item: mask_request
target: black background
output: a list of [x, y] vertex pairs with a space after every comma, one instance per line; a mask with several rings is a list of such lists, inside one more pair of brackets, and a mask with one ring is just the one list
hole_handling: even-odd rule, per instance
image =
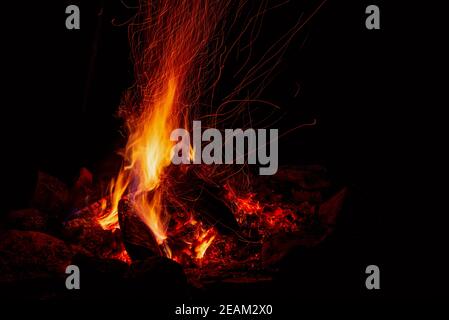
[[[410, 164], [416, 153], [426, 153], [432, 142], [414, 133], [417, 111], [421, 124], [429, 120], [423, 111], [434, 105], [435, 95], [423, 95], [424, 88], [430, 87], [427, 76], [430, 69], [439, 72], [424, 56], [430, 49], [435, 56], [441, 54], [428, 46], [436, 34], [424, 31], [420, 22], [427, 9], [404, 5], [395, 7], [382, 1], [335, 1], [329, 0], [293, 41], [263, 97], [282, 106], [280, 131], [317, 118], [318, 126], [292, 132], [280, 142], [280, 164], [320, 163], [326, 166], [337, 184], [350, 186], [354, 196], [339, 224], [335, 240], [318, 265], [308, 266], [317, 272], [308, 285], [317, 291], [316, 296], [324, 292], [366, 299], [415, 297], [435, 291], [422, 292], [409, 283], [410, 263], [404, 256], [410, 251], [417, 257], [418, 248], [410, 243], [406, 245], [404, 230], [395, 223], [400, 214], [409, 212], [404, 207], [413, 201], [413, 194], [405, 192], [402, 184], [408, 184], [412, 175], [417, 178], [422, 172]], [[118, 131], [122, 122], [114, 116], [124, 90], [132, 84], [133, 77], [126, 26], [114, 26], [111, 21], [123, 22], [134, 14], [119, 1], [79, 1], [28, 2], [2, 4], [2, 71], [4, 78], [2, 100], [2, 157], [5, 161], [2, 203], [3, 211], [25, 206], [33, 189], [37, 170], [46, 171], [69, 183], [73, 182], [80, 167], [94, 168], [96, 164], [109, 155], [123, 142]], [[268, 16], [266, 30], [258, 41], [269, 42], [288, 27], [306, 7], [310, 8], [319, 1], [292, 1], [283, 8]], [[364, 266], [377, 263], [382, 269], [382, 291], [369, 293], [363, 288]], [[381, 30], [368, 31], [365, 27], [365, 6], [376, 3], [381, 9]], [[65, 25], [65, 6], [76, 3], [81, 8], [81, 30], [66, 30]], [[286, 268], [285, 275], [292, 274], [297, 266], [293, 260]], [[294, 287], [295, 281], [280, 279], [281, 286]], [[299, 82], [301, 89], [298, 97], [293, 96]], [[407, 153], [411, 144], [413, 153]]]

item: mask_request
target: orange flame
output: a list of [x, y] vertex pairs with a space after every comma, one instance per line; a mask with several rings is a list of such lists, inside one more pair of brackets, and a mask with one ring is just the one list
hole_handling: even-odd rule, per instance
[[[219, 120], [226, 121], [246, 110], [250, 101], [275, 106], [269, 102], [252, 98], [251, 87], [257, 80], [261, 80], [254, 94], [255, 98], [266, 86], [268, 77], [284, 53], [288, 43], [325, 1], [306, 19], [300, 19], [288, 32], [269, 47], [261, 57], [252, 56], [251, 46], [260, 29], [264, 14], [267, 10], [277, 8], [277, 4], [269, 8], [267, 1], [261, 1], [256, 5], [249, 1], [209, 0], [139, 0], [138, 13], [129, 26], [129, 35], [134, 66], [135, 83], [124, 96], [120, 114], [125, 120], [128, 138], [123, 154], [124, 163], [117, 177], [111, 182], [109, 202], [101, 201], [102, 214], [98, 221], [104, 229], [118, 228], [118, 208], [120, 200], [126, 195], [136, 212], [152, 232], [161, 249], [167, 257], [181, 261], [181, 256], [177, 257], [175, 244], [173, 254], [168, 245], [167, 236], [173, 237], [173, 230], [168, 234], [170, 218], [163, 206], [170, 183], [164, 183], [166, 168], [170, 165], [173, 142], [169, 139], [171, 132], [178, 127], [188, 128], [191, 118], [211, 111], [207, 116], [210, 127], [217, 127]], [[292, 210], [277, 210], [269, 213], [270, 208], [255, 199], [254, 194], [246, 192], [242, 195], [230, 187], [226, 198], [235, 204], [238, 223], [250, 218], [252, 223], [257, 222], [273, 226], [286, 219]], [[183, 249], [191, 257], [201, 260], [215, 239], [221, 241], [215, 228], [204, 228], [201, 222], [191, 218], [178, 224], [178, 235], [188, 229], [189, 241], [183, 240], [188, 245]], [[221, 94], [223, 101], [216, 101], [215, 87], [222, 77], [223, 71], [231, 52], [236, 52], [241, 65], [235, 75], [235, 88]], [[237, 18], [246, 8], [251, 13], [239, 22]], [[196, 152], [201, 152], [191, 147], [189, 156], [192, 161]], [[222, 19], [228, 12], [233, 14], [227, 23]], [[120, 258], [126, 261], [130, 259], [124, 250]], [[247, 46], [243, 44], [247, 35], [251, 38]], [[216, 174], [226, 175], [224, 170]]]
[[207, 230], [207, 231], [200, 235], [198, 239], [199, 243], [194, 249], [195, 253], [195, 257], [198, 259], [202, 259], [204, 257], [205, 253], [209, 247], [212, 243], [216, 236], [215, 228], [211, 228]]
[[[226, 3], [221, 1], [198, 0], [192, 1], [169, 1], [141, 1], [139, 11], [134, 22], [130, 26], [130, 36], [132, 53], [135, 60], [135, 68], [136, 84], [125, 97], [122, 113], [125, 117], [129, 135], [124, 154], [124, 165], [115, 180], [111, 184], [110, 210], [99, 219], [99, 223], [106, 229], [118, 227], [118, 204], [126, 192], [129, 196], [137, 213], [150, 229], [168, 257], [172, 254], [166, 242], [169, 219], [163, 207], [163, 187], [161, 183], [165, 169], [170, 164], [173, 142], [169, 140], [172, 130], [188, 123], [188, 107], [196, 102], [199, 96], [200, 73], [202, 72], [205, 57], [204, 52], [208, 40], [222, 15]], [[204, 255], [207, 245], [199, 255]], [[194, 152], [192, 149], [189, 156], [193, 157]], [[213, 241], [213, 236], [208, 241]]]
[[[118, 177], [124, 176], [128, 179], [123, 179], [132, 190], [134, 207], [141, 218], [148, 226], [152, 231], [158, 243], [161, 244], [166, 239], [167, 217], [164, 217], [161, 208], [161, 191], [158, 187], [160, 183], [163, 169], [169, 165], [171, 160], [170, 155], [172, 144], [168, 138], [172, 130], [176, 128], [177, 120], [172, 114], [174, 106], [174, 101], [176, 89], [176, 81], [173, 76], [168, 79], [166, 87], [162, 89], [164, 94], [150, 106], [146, 106], [145, 111], [141, 117], [135, 122], [127, 143], [125, 157], [128, 163]], [[118, 185], [114, 190], [113, 199], [120, 199], [126, 187], [123, 185]], [[151, 200], [148, 199], [146, 193], [154, 190], [155, 192]]]

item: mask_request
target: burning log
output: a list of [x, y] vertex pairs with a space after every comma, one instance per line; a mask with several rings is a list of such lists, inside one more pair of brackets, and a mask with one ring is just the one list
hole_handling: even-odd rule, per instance
[[320, 225], [323, 226], [328, 234], [334, 229], [338, 215], [340, 212], [346, 199], [347, 192], [347, 188], [344, 188], [341, 190], [325, 202], [319, 207], [318, 213], [318, 217]]
[[156, 241], [151, 231], [145, 223], [141, 219], [135, 211], [130, 200], [126, 198], [124, 198], [120, 201], [118, 211], [119, 223], [123, 242], [128, 253], [132, 260], [140, 260], [157, 255], [161, 254]]

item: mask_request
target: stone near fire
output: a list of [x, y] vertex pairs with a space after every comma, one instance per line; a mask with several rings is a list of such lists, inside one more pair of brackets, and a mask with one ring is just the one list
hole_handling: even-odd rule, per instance
[[78, 245], [99, 257], [108, 257], [114, 254], [114, 252], [117, 248], [117, 239], [112, 230], [104, 230], [93, 217], [86, 217], [75, 218], [64, 223], [62, 233], [63, 236], [66, 241], [74, 245]]
[[321, 243], [326, 240], [329, 235], [333, 232], [337, 219], [342, 209], [347, 193], [347, 189], [343, 188], [318, 207], [318, 210], [309, 213], [315, 217], [316, 224], [304, 225], [302, 229], [298, 232], [288, 233], [280, 233], [273, 236], [264, 243], [262, 249], [262, 259], [264, 266], [270, 266], [278, 264], [287, 256], [293, 252], [299, 250], [306, 250], [317, 246]]
[[322, 200], [322, 196], [321, 192], [317, 191], [297, 190], [293, 189], [292, 192], [293, 199], [297, 202], [299, 202], [320, 203]]
[[67, 186], [62, 182], [56, 178], [49, 175], [43, 172], [39, 172], [36, 186], [32, 201], [32, 206], [50, 214], [58, 216], [62, 214], [66, 211], [69, 199], [69, 192]]
[[132, 260], [140, 260], [160, 254], [157, 243], [151, 231], [134, 210], [132, 204], [129, 200], [124, 198], [120, 201], [118, 209], [119, 223], [123, 242], [128, 253]]
[[49, 218], [48, 215], [36, 209], [32, 208], [27, 208], [29, 209], [24, 209], [12, 211], [7, 214], [5, 221], [8, 228], [13, 229], [29, 231], [44, 231], [48, 229]]
[[0, 234], [0, 283], [4, 282], [34, 280], [41, 278], [56, 278], [65, 276], [65, 267], [70, 264], [72, 257], [76, 251], [76, 249], [68, 245], [61, 240], [44, 233], [32, 231], [9, 230]]
[[89, 205], [93, 201], [92, 197], [94, 194], [93, 175], [88, 169], [84, 167], [80, 169], [79, 175], [75, 182], [70, 191], [69, 198], [69, 203], [71, 208], [83, 208]]
[[167, 295], [174, 300], [185, 296], [188, 285], [182, 266], [174, 261], [164, 257], [159, 257], [155, 256], [146, 259], [133, 262], [125, 276], [126, 279], [127, 289], [130, 295], [138, 295], [139, 299], [150, 297], [156, 299], [166, 300]]

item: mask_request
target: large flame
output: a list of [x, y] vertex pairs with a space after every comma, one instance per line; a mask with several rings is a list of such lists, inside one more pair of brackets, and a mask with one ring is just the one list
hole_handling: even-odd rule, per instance
[[[163, 208], [162, 199], [163, 188], [160, 187], [165, 168], [171, 163], [171, 152], [173, 145], [169, 138], [172, 131], [181, 126], [187, 128], [189, 105], [195, 104], [198, 97], [199, 79], [204, 63], [204, 49], [225, 7], [224, 1], [210, 1], [206, 0], [184, 1], [141, 1], [141, 6], [135, 21], [130, 27], [130, 37], [135, 65], [136, 84], [126, 97], [123, 108], [129, 136], [124, 153], [124, 164], [116, 179], [111, 184], [111, 202], [110, 211], [98, 220], [102, 226], [109, 229], [118, 227], [117, 211], [119, 203], [125, 193], [131, 198], [134, 209], [150, 229], [159, 244], [163, 244], [166, 238], [169, 219]], [[165, 254], [170, 255], [168, 246]], [[209, 243], [214, 238], [208, 237]]]
[[[256, 95], [266, 84], [266, 80], [285, 50], [287, 44], [305, 23], [300, 20], [282, 37], [271, 46], [252, 66], [249, 62], [252, 54], [251, 45], [258, 33], [268, 1], [260, 1], [259, 6], [247, 1], [211, 0], [140, 0], [137, 15], [130, 24], [129, 35], [134, 66], [135, 83], [125, 95], [120, 113], [125, 120], [128, 138], [123, 154], [123, 165], [116, 178], [111, 182], [109, 203], [102, 203], [102, 215], [98, 220], [104, 229], [118, 228], [118, 209], [120, 200], [126, 195], [138, 215], [151, 230], [156, 240], [166, 255], [176, 260], [182, 260], [181, 257], [172, 256], [167, 241], [170, 218], [164, 207], [164, 197], [170, 184], [164, 183], [166, 169], [169, 165], [173, 143], [169, 140], [172, 130], [181, 127], [189, 129], [187, 124], [198, 115], [210, 113], [210, 127], [217, 127], [217, 116], [227, 120], [247, 109], [247, 103], [252, 101], [265, 102], [261, 100], [252, 100], [249, 91], [254, 82], [260, 78], [261, 84], [256, 90]], [[271, 215], [265, 214], [264, 207], [250, 194], [242, 196], [228, 188], [228, 200], [234, 203], [237, 209], [237, 220], [243, 224], [260, 224], [268, 228], [290, 216], [290, 211], [278, 210]], [[180, 235], [186, 238], [186, 229], [192, 228], [193, 239], [185, 239], [189, 255], [198, 260], [202, 259], [210, 246], [218, 242], [220, 236], [212, 226], [204, 227], [190, 219], [181, 225]], [[222, 93], [224, 101], [213, 108], [215, 89], [229, 54], [234, 49], [243, 65], [237, 71], [241, 78], [230, 92]], [[241, 21], [243, 28], [235, 21], [245, 5], [251, 14]], [[231, 11], [233, 15], [227, 26], [232, 32], [225, 33], [224, 24], [218, 24]], [[225, 35], [235, 34], [231, 42], [227, 44]], [[194, 158], [194, 153], [201, 151], [190, 148], [190, 158]], [[245, 35], [250, 36], [248, 46], [244, 45]], [[233, 4], [233, 12], [228, 8]], [[209, 256], [215, 251], [210, 249]], [[241, 99], [241, 93], [247, 98]]]
[[[126, 148], [125, 159], [129, 161], [120, 174], [129, 177], [125, 180], [127, 184], [131, 182], [130, 190], [133, 197], [134, 207], [139, 215], [152, 231], [157, 241], [161, 244], [166, 238], [167, 219], [163, 214], [161, 207], [161, 191], [158, 187], [160, 183], [162, 172], [170, 163], [170, 155], [172, 144], [168, 138], [172, 130], [176, 128], [178, 122], [173, 112], [176, 89], [176, 81], [174, 76], [170, 76], [162, 90], [155, 101], [150, 105], [145, 106], [145, 110], [142, 115], [133, 125]], [[123, 185], [115, 189], [119, 194], [113, 196], [117, 198], [122, 196]], [[147, 193], [154, 190], [154, 193], [149, 200]]]

